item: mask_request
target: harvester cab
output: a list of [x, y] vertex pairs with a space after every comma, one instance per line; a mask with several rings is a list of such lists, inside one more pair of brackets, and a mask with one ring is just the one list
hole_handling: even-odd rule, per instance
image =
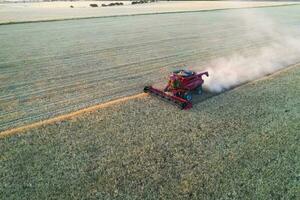
[[190, 70], [181, 70], [183, 69], [179, 70], [173, 71], [173, 74], [177, 76], [183, 77], [187, 77], [191, 76], [195, 74], [196, 73]]
[[165, 89], [165, 91], [169, 90], [170, 88], [175, 89], [177, 89], [181, 87], [182, 83], [184, 80], [186, 78], [194, 74], [194, 72], [185, 70], [175, 70], [177, 71], [172, 71], [174, 72], [170, 75], [168, 84]]
[[195, 92], [198, 94], [202, 94], [202, 85], [204, 81], [202, 78], [203, 74], [204, 75], [208, 76], [208, 72], [205, 72], [199, 73], [192, 71], [188, 70], [184, 70], [180, 69], [182, 70], [177, 70], [172, 73], [169, 78], [168, 84], [166, 86], [163, 91], [156, 89], [151, 86], [147, 86], [144, 88], [144, 92], [149, 93], [167, 100], [177, 105], [182, 109], [188, 109], [192, 107], [192, 93]]

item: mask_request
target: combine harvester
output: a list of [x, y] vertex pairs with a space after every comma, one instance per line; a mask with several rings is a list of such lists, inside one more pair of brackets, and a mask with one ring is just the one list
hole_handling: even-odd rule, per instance
[[202, 78], [203, 75], [206, 75], [208, 78], [208, 72], [202, 72], [200, 73], [188, 70], [176, 70], [170, 75], [168, 83], [164, 90], [162, 91], [151, 86], [145, 86], [144, 88], [144, 92], [147, 93], [160, 97], [178, 106], [182, 109], [186, 110], [192, 108], [192, 93], [202, 94], [203, 90], [202, 89], [202, 83], [203, 85], [204, 81]]

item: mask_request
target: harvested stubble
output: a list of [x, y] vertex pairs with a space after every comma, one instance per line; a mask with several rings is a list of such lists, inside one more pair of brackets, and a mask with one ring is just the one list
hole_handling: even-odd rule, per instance
[[[85, 107], [117, 98], [140, 93], [144, 85], [161, 80], [160, 70], [170, 71], [175, 66], [193, 63], [204, 67], [208, 61], [237, 52], [244, 52], [244, 54], [255, 54], [257, 49], [267, 45], [272, 41], [263, 35], [253, 36], [251, 40], [251, 29], [243, 24], [238, 17], [239, 10], [198, 13], [190, 13], [95, 19], [1, 26], [0, 72], [0, 130], [3, 130], [64, 114]], [[298, 6], [290, 6], [288, 7], [265, 8], [261, 9], [272, 18], [277, 19], [284, 25], [295, 27], [299, 24]], [[14, 103], [7, 108], [9, 101]]]

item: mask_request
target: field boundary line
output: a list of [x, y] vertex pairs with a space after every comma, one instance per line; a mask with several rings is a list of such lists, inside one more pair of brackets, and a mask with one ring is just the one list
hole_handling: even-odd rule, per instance
[[237, 8], [222, 8], [208, 9], [200, 10], [180, 11], [173, 11], [146, 13], [126, 14], [115, 15], [105, 16], [100, 16], [80, 17], [76, 17], [66, 18], [56, 19], [36, 20], [26, 21], [6, 22], [0, 22], [0, 26], [8, 25], [21, 24], [34, 23], [53, 22], [63, 21], [80, 20], [90, 19], [105, 18], [125, 17], [141, 16], [154, 15], [173, 14], [190, 13], [205, 12], [209, 12], [229, 10], [242, 10], [249, 9], [262, 8], [281, 7], [291, 6], [300, 5], [300, 3], [292, 3], [290, 4], [270, 5], [261, 6], [257, 6]]
[[103, 108], [109, 107], [113, 105], [119, 104], [126, 101], [134, 99], [141, 98], [145, 97], [148, 94], [144, 93], [140, 93], [138, 94], [124, 97], [110, 101], [103, 103], [84, 108], [76, 111], [61, 115], [48, 119], [39, 121], [34, 123], [10, 129], [0, 132], [0, 139], [4, 138], [8, 136], [14, 135], [24, 131], [39, 127], [56, 123], [65, 120], [69, 120], [83, 114], [96, 111]]

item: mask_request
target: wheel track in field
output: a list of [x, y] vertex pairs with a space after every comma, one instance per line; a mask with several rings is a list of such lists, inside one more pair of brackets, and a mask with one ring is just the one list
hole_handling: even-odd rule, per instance
[[[72, 86], [72, 84], [68, 85], [64, 85], [60, 87], [59, 88], [56, 84], [51, 88], [43, 88], [43, 90], [39, 92], [36, 91], [32, 93], [26, 95], [22, 97], [23, 100], [25, 96], [29, 96], [35, 94], [40, 94], [46, 91], [52, 91], [50, 90], [69, 88], [67, 87]], [[90, 74], [87, 74], [87, 77], [82, 77], [82, 79], [76, 79], [73, 81], [83, 81], [84, 79], [85, 83], [87, 81], [99, 81], [99, 80], [99, 79], [88, 79], [86, 78], [91, 78]], [[108, 76], [101, 77], [100, 80], [102, 79], [104, 79], [109, 78], [107, 79], [116, 78], [120, 76], [118, 75], [119, 76], [114, 76], [106, 77]], [[132, 67], [132, 64], [136, 64], [138, 64], [137, 65], [139, 69], [139, 64], [142, 64], [140, 63], [131, 63], [131, 64], [127, 64], [128, 67]], [[178, 55], [173, 55], [169, 58], [176, 57], [180, 56], [180, 54]], [[198, 54], [197, 52], [194, 54], [189, 54], [188, 56], [193, 56]], [[10, 98], [10, 96], [2, 96], [2, 100], [4, 100], [3, 97], [6, 98]], [[255, 46], [251, 45], [246, 48], [250, 49], [251, 46], [254, 46], [251, 48], [253, 48], [257, 47]], [[157, 58], [153, 59], [154, 63], [158, 63], [157, 62]], [[162, 57], [164, 58], [159, 58], [163, 60], [167, 58], [168, 57]], [[124, 68], [125, 71], [128, 72], [128, 68]], [[137, 70], [135, 68], [131, 70], [133, 71]], [[120, 74], [123, 76], [127, 74], [127, 73], [123, 74]], [[183, 58], [188, 57], [185, 55], [183, 56]], [[26, 88], [22, 88], [19, 90], [23, 90]], [[31, 91], [26, 90], [27, 92], [27, 93]], [[118, 69], [121, 66], [117, 66]], [[96, 74], [97, 77], [100, 74]], [[201, 54], [203, 55], [204, 54], [200, 52], [200, 54]], [[179, 61], [182, 60], [180, 57]], [[6, 99], [9, 100], [14, 100], [12, 99]], [[218, 51], [218, 55], [220, 55], [220, 54]], [[224, 51], [224, 49], [220, 52]], [[107, 73], [110, 74], [111, 72]], [[229, 49], [231, 49], [230, 46]], [[153, 63], [149, 63], [152, 64], [154, 64]], [[66, 84], [66, 82], [63, 83]], [[17, 92], [16, 90], [15, 92]], [[159, 61], [158, 62], [159, 64]]]
[[[208, 33], [201, 33], [201, 37], [205, 37], [206, 35], [215, 34], [221, 34], [225, 32], [229, 32], [236, 31], [236, 29], [247, 28], [247, 26], [240, 26], [235, 28], [235, 27], [229, 29], [230, 26], [235, 24], [234, 23], [227, 23], [227, 24], [220, 27], [220, 25], [207, 25], [206, 23], [206, 26], [212, 28], [210, 29], [215, 29], [210, 26], [221, 28], [223, 30], [217, 31], [212, 31]], [[82, 53], [73, 53], [75, 54], [67, 55], [63, 55], [63, 56], [59, 55], [51, 56], [45, 56], [37, 58], [36, 59], [45, 58], [60, 58], [64, 56], [73, 56], [79, 55]], [[137, 46], [143, 45], [148, 43], [149, 44], [150, 44], [156, 41], [152, 41], [144, 43], [140, 43], [134, 44]], [[22, 58], [21, 60], [17, 60], [11, 61], [10, 62], [22, 62], [23, 60]], [[0, 61], [0, 65], [3, 64], [7, 64], [8, 62], [6, 61], [2, 61], [1, 63]], [[126, 47], [130, 47], [132, 45], [127, 45], [123, 46], [120, 46], [120, 48]], [[31, 60], [35, 60], [35, 57], [30, 59], [26, 58], [26, 60], [30, 61]], [[114, 48], [104, 49], [102, 50], [110, 50], [118, 47], [112, 47]], [[94, 53], [93, 52], [94, 50], [90, 52], [85, 52], [88, 54]], [[2, 46], [2, 50], [6, 51], [10, 50], [8, 49], [5, 50]], [[173, 39], [165, 39], [168, 40], [174, 40], [174, 38]], [[45, 47], [46, 50], [49, 47]], [[36, 49], [32, 49], [33, 52]], [[102, 42], [97, 40], [96, 40], [98, 42]], [[175, 38], [176, 39], [181, 39], [179, 38]], [[41, 48], [37, 49], [40, 50], [41, 50]], [[248, 30], [244, 30], [242, 31], [246, 31]], [[158, 41], [156, 42], [160, 42], [162, 41]], [[224, 28], [221, 27], [225, 26], [224, 27]], [[69, 48], [71, 48], [70, 46]], [[101, 49], [100, 51], [102, 51]], [[62, 42], [63, 44], [63, 41]]]
[[[80, 95], [80, 97], [75, 97], [72, 99], [64, 99], [63, 95], [61, 99], [58, 99], [54, 102], [50, 104], [46, 104], [47, 109], [49, 110], [53, 110], [59, 106], [57, 105], [64, 105], [63, 103], [73, 102], [71, 104], [72, 107], [75, 104], [80, 103], [78, 101], [87, 101], [86, 97], [90, 96], [90, 94], [94, 93], [93, 89], [90, 93], [84, 95]], [[13, 120], [10, 122], [2, 124], [1, 127], [4, 128], [13, 124], [17, 125], [17, 123], [15, 122], [19, 121], [23, 122], [29, 120], [27, 119], [32, 119], [31, 115], [43, 116], [39, 113], [43, 111], [39, 111], [36, 113], [32, 113], [35, 109], [30, 106], [28, 107], [32, 109], [27, 110], [25, 109], [24, 108], [23, 112], [29, 113], [27, 117], [21, 114], [22, 120]], [[11, 115], [14, 113], [15, 115], [19, 113], [19, 111], [15, 111], [17, 112], [9, 113], [1, 113], [3, 117], [7, 117], [7, 119], [11, 119], [10, 118], [6, 116]], [[116, 76], [121, 78], [119, 79], [124, 79], [124, 78], [126, 74], [124, 74], [120, 76]], [[156, 67], [152, 68], [154, 69], [150, 69], [150, 71], [155, 71], [156, 69]], [[43, 107], [40, 107], [40, 110], [43, 110]], [[145, 73], [144, 69], [141, 73]], [[59, 91], [57, 87], [55, 90], [58, 91]], [[95, 82], [98, 82], [98, 80], [95, 80]], [[70, 86], [66, 86], [67, 89]], [[42, 91], [43, 94], [46, 91]], [[49, 113], [48, 113], [44, 115], [49, 115]], [[147, 69], [148, 69], [149, 72], [149, 66]], [[185, 57], [187, 56], [183, 56], [183, 58]], [[183, 59], [179, 59], [179, 61], [181, 60]], [[37, 96], [34, 97], [38, 98]], [[74, 100], [75, 98], [77, 101]], [[122, 90], [118, 91], [119, 92]]]
[[[50, 81], [63, 81], [60, 79], [73, 78], [68, 80], [68, 82], [63, 82], [63, 84], [69, 84], [57, 87], [57, 82], [48, 84], [48, 87], [42, 89], [48, 91], [52, 90], [55, 88], [62, 88], [67, 87], [73, 83], [87, 80], [93, 77], [101, 75], [106, 74], [111, 74], [113, 70], [118, 69], [118, 73], [119, 72], [127, 71], [129, 67], [131, 70], [135, 70], [140, 67], [138, 66], [144, 63], [138, 62], [134, 63], [129, 63], [108, 68], [104, 68], [88, 71], [84, 71], [80, 73], [75, 73], [66, 75], [59, 77], [53, 77], [45, 79], [38, 79], [31, 82], [19, 83], [14, 85], [4, 86], [0, 87], [3, 91], [9, 87], [18, 87], [18, 90], [14, 90], [14, 95], [0, 96], [0, 101], [13, 96], [20, 91], [26, 91], [30, 93], [25, 96], [27, 96], [38, 93], [35, 88], [31, 88], [34, 92], [27, 88], [31, 86], [30, 84], [38, 84], [39, 82]], [[194, 55], [186, 51], [182, 51], [177, 54], [157, 58], [141, 61], [146, 63], [156, 61], [162, 60], [183, 55], [185, 56], [183, 53], [190, 55]], [[244, 45], [243, 48], [250, 48], [254, 46], [257, 47], [265, 44], [270, 41], [266, 40], [260, 43]], [[193, 52], [195, 51], [202, 55], [206, 53], [209, 53], [209, 49], [205, 49], [201, 51], [196, 50], [190, 51]], [[221, 48], [220, 52], [228, 49], [232, 50], [237, 44], [231, 46], [227, 46], [226, 48]], [[107, 76], [103, 75], [104, 78], [114, 78], [114, 76]], [[132, 68], [133, 65], [137, 65], [137, 68]], [[222, 54], [217, 51], [218, 55]], [[76, 78], [80, 76], [80, 79]], [[103, 74], [103, 69], [105, 71]]]
[[[12, 125], [21, 125], [28, 121], [38, 120], [46, 118], [49, 116], [52, 116], [56, 114], [60, 114], [68, 111], [72, 111], [72, 107], [83, 108], [78, 104], [84, 105], [83, 107], [87, 105], [92, 105], [86, 102], [91, 102], [88, 97], [95, 93], [95, 90], [92, 90], [87, 93], [84, 90], [84, 95], [81, 94], [79, 97], [73, 97], [73, 99], [67, 98], [69, 99], [66, 99], [62, 96], [57, 96], [62, 98], [56, 100], [56, 101], [49, 104], [46, 104], [46, 109], [44, 114], [43, 107], [42, 108], [41, 106], [39, 111], [35, 113], [31, 112], [36, 110], [30, 106], [28, 107], [31, 109], [24, 111], [29, 114], [27, 115], [21, 115], [21, 118], [17, 119], [13, 119], [4, 124], [0, 126], [3, 129]], [[106, 95], [107, 96], [112, 98], [114, 94], [119, 93], [123, 97], [123, 93], [124, 87], [118, 87], [120, 88], [115, 89], [117, 88], [111, 89], [113, 90], [117, 90], [113, 93], [112, 94], [111, 90], [108, 91], [103, 91]], [[134, 93], [141, 89], [143, 85], [137, 86], [135, 82], [131, 85], [126, 85], [134, 89], [130, 90]], [[94, 99], [94, 100], [98, 100], [97, 103], [101, 103], [101, 98], [103, 98], [103, 94], [101, 94], [101, 95], [95, 98]], [[5, 118], [10, 119], [8, 116], [12, 114], [20, 114], [17, 112], [19, 111], [3, 115]], [[157, 71], [154, 69], [149, 72]], [[124, 95], [128, 95], [128, 93], [124, 93]], [[58, 109], [58, 112], [54, 111], [54, 110]], [[52, 112], [47, 112], [47, 110], [49, 110]], [[143, 74], [146, 71], [142, 71]], [[144, 78], [142, 76], [138, 75], [142, 78]], [[46, 102], [41, 102], [42, 104]], [[70, 105], [66, 107], [65, 105]], [[110, 98], [106, 99], [109, 100]]]
[[[65, 55], [41, 56], [43, 57], [25, 59], [28, 63], [29, 62], [33, 60], [48, 59], [50, 59], [47, 61], [50, 61], [54, 59], [61, 59], [67, 57], [74, 57], [84, 55], [92, 56], [95, 54], [109, 52], [118, 48], [118, 49], [122, 49], [137, 48], [145, 47], [149, 48], [153, 48], [154, 45], [159, 43], [171, 41], [176, 40], [199, 38], [205, 38], [205, 36], [213, 34], [223, 34], [227, 32], [228, 33], [234, 31], [238, 31], [235, 29], [246, 28], [246, 26], [243, 26], [229, 29], [226, 25], [227, 29], [223, 29], [219, 31], [215, 31], [207, 33], [202, 33], [201, 36], [197, 35], [193, 35], [188, 37], [182, 37], [165, 39], [157, 41], [158, 40], [139, 43], [138, 43], [131, 45], [117, 46], [103, 49], [80, 52], [69, 53]], [[1, 64], [7, 65], [11, 63], [22, 62], [25, 60], [23, 59], [18, 59], [20, 60], [8, 61], [4, 61], [0, 62], [0, 66], [1, 68]], [[41, 63], [37, 63], [36, 65], [32, 65], [28, 66], [31, 67], [34, 71], [36, 67], [35, 66], [40, 64]], [[8, 73], [15, 73], [18, 71], [11, 71], [10, 69], [6, 69]], [[213, 40], [221, 41], [223, 39], [219, 38], [214, 38]], [[2, 74], [4, 72], [5, 74], [6, 70], [2, 70]], [[96, 42], [102, 42], [97, 40], [96, 40]], [[150, 44], [153, 46], [146, 46]], [[229, 36], [233, 37], [235, 36], [231, 35]], [[45, 47], [46, 50], [49, 47]], [[42, 50], [40, 47], [38, 50]], [[23, 66], [19, 65], [19, 68]], [[9, 51], [7, 50], [9, 49], [5, 50], [3, 51]], [[241, 30], [244, 31], [248, 31], [246, 30]], [[67, 47], [70, 48], [72, 47]]]
[[[43, 90], [39, 92], [29, 93], [29, 95], [27, 91], [27, 94], [25, 96], [17, 97], [20, 99], [22, 99], [26, 101], [26, 97], [30, 97], [33, 96], [37, 98], [39, 97], [43, 97], [44, 93], [46, 92], [48, 93], [52, 91], [60, 91], [61, 89], [65, 89], [70, 87], [71, 86], [76, 87], [82, 83], [78, 83], [77, 85], [69, 84], [71, 85], [64, 85], [60, 87], [59, 87], [55, 85], [53, 87], [48, 90]], [[85, 85], [89, 85], [91, 83], [93, 86], [93, 83], [101, 81], [105, 81], [107, 79], [112, 79], [116, 81], [118, 81], [118, 79], [126, 79], [131, 77], [127, 75], [129, 74], [127, 73], [123, 73], [125, 74], [119, 74], [116, 76], [111, 76], [109, 77], [105, 76], [100, 78], [92, 79], [86, 79], [86, 77], [83, 77], [83, 80], [86, 80]], [[148, 73], [149, 71], [154, 72], [158, 67], [162, 67], [158, 65], [156, 65], [152, 68], [147, 67], [147, 71], [143, 70], [139, 73]], [[178, 60], [181, 61], [183, 58], [188, 59], [188, 57], [187, 56], [183, 56], [181, 59], [180, 56]], [[136, 71], [136, 69], [130, 69], [130, 71], [129, 72]], [[5, 99], [8, 100], [15, 100], [16, 98], [11, 98], [9, 99]], [[128, 72], [128, 69], [126, 67], [126, 72]], [[194, 56], [194, 54], [191, 54], [190, 55], [190, 56]], [[157, 60], [155, 58], [155, 64]], [[2, 98], [1, 100], [6, 100]], [[199, 54], [197, 53], [195, 54], [195, 55]], [[89, 78], [91, 78], [90, 75]], [[2, 113], [0, 113], [0, 114], [4, 114]], [[138, 76], [140, 75], [135, 75]]]

